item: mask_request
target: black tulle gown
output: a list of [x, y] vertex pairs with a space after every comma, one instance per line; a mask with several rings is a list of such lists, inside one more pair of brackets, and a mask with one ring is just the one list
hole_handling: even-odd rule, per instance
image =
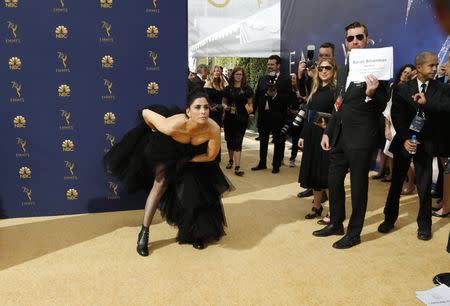
[[[110, 174], [119, 178], [130, 193], [141, 189], [150, 190], [156, 177], [165, 179], [167, 183], [167, 188], [159, 204], [161, 214], [169, 224], [177, 226], [179, 230], [177, 240], [181, 243], [192, 243], [197, 240], [219, 239], [224, 233], [226, 222], [221, 199], [222, 194], [232, 187], [221, 170], [217, 162], [192, 163], [188, 161], [194, 156], [205, 153], [207, 148], [207, 143], [196, 145], [179, 143], [168, 136], [159, 132], [153, 132], [141, 118], [139, 124], [125, 135], [120, 142], [113, 146], [104, 158], [104, 166]], [[179, 112], [160, 106], [151, 106], [150, 109], [163, 115], [168, 116]]]

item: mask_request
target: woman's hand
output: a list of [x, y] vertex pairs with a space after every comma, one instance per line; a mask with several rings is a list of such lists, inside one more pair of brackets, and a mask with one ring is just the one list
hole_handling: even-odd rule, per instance
[[299, 149], [303, 150], [304, 146], [304, 139], [302, 138], [300, 138], [298, 142], [298, 145]]

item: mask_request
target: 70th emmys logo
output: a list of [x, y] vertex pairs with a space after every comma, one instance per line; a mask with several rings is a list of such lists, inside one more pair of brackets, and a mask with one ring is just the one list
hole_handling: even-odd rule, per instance
[[64, 176], [64, 180], [76, 180], [79, 178], [75, 175], [74, 168], [75, 170], [75, 165], [74, 163], [69, 161], [65, 161], [65, 166], [68, 170], [70, 174], [69, 176]]
[[5, 39], [5, 43], [8, 44], [20, 44], [21, 42], [20, 38], [17, 38], [17, 35], [18, 25], [10, 21], [7, 21], [7, 26], [8, 28], [11, 32], [11, 37], [13, 38]]
[[61, 25], [60, 25], [56, 27], [55, 31], [55, 35], [57, 39], [67, 39], [68, 37], [68, 30], [65, 26]]
[[13, 122], [15, 128], [25, 128], [26, 126], [26, 120], [24, 116], [19, 115], [14, 117]]
[[66, 13], [68, 12], [68, 8], [65, 5], [64, 0], [60, 0], [56, 2], [60, 3], [59, 4], [59, 7], [57, 7], [53, 8], [53, 12], [56, 13]]
[[158, 0], [150, 0], [151, 4], [152, 4], [153, 8], [148, 8], [146, 9], [146, 13], [160, 13], [160, 9], [158, 7], [158, 3], [157, 5]]
[[10, 102], [14, 103], [18, 103], [25, 102], [25, 100], [22, 96], [22, 91], [21, 93], [22, 87], [23, 86], [16, 81], [12, 81], [11, 84], [11, 88], [13, 88], [14, 89], [16, 93], [16, 97], [12, 97], [10, 98]]
[[11, 57], [8, 62], [9, 68], [11, 70], [21, 70], [22, 64], [20, 58], [16, 57]]
[[157, 64], [158, 54], [154, 51], [150, 51], [152, 50], [148, 51], [148, 57], [149, 55], [151, 65], [146, 67], [146, 70], [149, 71], [159, 71], [160, 69], [158, 65]]
[[63, 68], [56, 68], [56, 72], [59, 73], [71, 72], [70, 71], [70, 70], [67, 63], [68, 59], [68, 58], [67, 54], [58, 51], [57, 53], [58, 59], [60, 62]]
[[104, 83], [103, 81], [104, 88], [105, 87], [108, 94], [106, 95], [102, 95], [101, 98], [104, 101], [114, 101], [115, 99], [115, 95], [113, 95], [113, 91], [112, 90], [113, 86], [113, 82], [107, 79], [103, 79]]
[[63, 141], [62, 146], [62, 151], [65, 152], [73, 152], [74, 150], [74, 144], [72, 140], [68, 139], [67, 139]]
[[8, 8], [17, 8], [18, 6], [18, 0], [5, 0], [5, 7]]
[[110, 147], [104, 149], [104, 153], [107, 153], [110, 149], [110, 148], [114, 146], [115, 142], [115, 136], [111, 134], [107, 133], [104, 135], [106, 135], [106, 139], [109, 143]]
[[17, 158], [30, 157], [30, 155], [27, 151], [27, 142], [26, 140], [19, 137], [16, 138], [17, 142], [18, 147], [19, 145], [19, 150], [21, 150], [21, 153], [16, 153], [16, 156]]
[[35, 205], [35, 203], [36, 202], [32, 201], [32, 190], [27, 187], [23, 186], [21, 188], [22, 191], [25, 195], [27, 200], [26, 201], [22, 201], [21, 204], [23, 206], [28, 206]]
[[19, 170], [19, 177], [22, 179], [30, 179], [31, 177], [31, 173], [32, 175], [31, 169], [27, 167], [21, 167]]
[[112, 26], [113, 25], [105, 21], [102, 21], [102, 26], [101, 26], [104, 31], [104, 32], [106, 35], [107, 36], [100, 37], [100, 42], [114, 42], [114, 37], [113, 39], [111, 32]]
[[63, 117], [65, 121], [65, 125], [62, 125], [58, 128], [61, 130], [73, 130], [73, 124], [72, 126], [70, 121], [71, 115], [71, 113], [65, 110], [60, 110], [60, 113], [62, 117]]
[[79, 195], [77, 190], [72, 188], [67, 190], [66, 195], [67, 200], [77, 200]]
[[100, 0], [100, 7], [103, 8], [112, 8], [113, 4], [113, 0]]
[[108, 184], [110, 190], [112, 194], [107, 197], [107, 199], [112, 200], [120, 199], [120, 196], [118, 194], [118, 189], [119, 185], [118, 184], [113, 182], [114, 181], [109, 181]]

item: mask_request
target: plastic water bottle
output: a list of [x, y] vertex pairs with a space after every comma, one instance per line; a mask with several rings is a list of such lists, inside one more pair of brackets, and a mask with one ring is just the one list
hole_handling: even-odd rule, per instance
[[[412, 143], [417, 145], [417, 139], [416, 135], [412, 135], [410, 141]], [[416, 150], [418, 149], [413, 149], [415, 150], [409, 151], [409, 154], [413, 154], [412, 155], [416, 154]]]

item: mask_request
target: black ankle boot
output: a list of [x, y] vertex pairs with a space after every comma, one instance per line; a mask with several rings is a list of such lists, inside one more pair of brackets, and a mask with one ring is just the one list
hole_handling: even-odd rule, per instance
[[149, 227], [142, 226], [141, 230], [138, 236], [137, 247], [137, 252], [142, 256], [148, 256], [149, 254], [148, 246], [149, 234]]
[[205, 246], [202, 240], [201, 239], [197, 239], [192, 245], [193, 245], [193, 247], [199, 250], [201, 250], [205, 248]]

